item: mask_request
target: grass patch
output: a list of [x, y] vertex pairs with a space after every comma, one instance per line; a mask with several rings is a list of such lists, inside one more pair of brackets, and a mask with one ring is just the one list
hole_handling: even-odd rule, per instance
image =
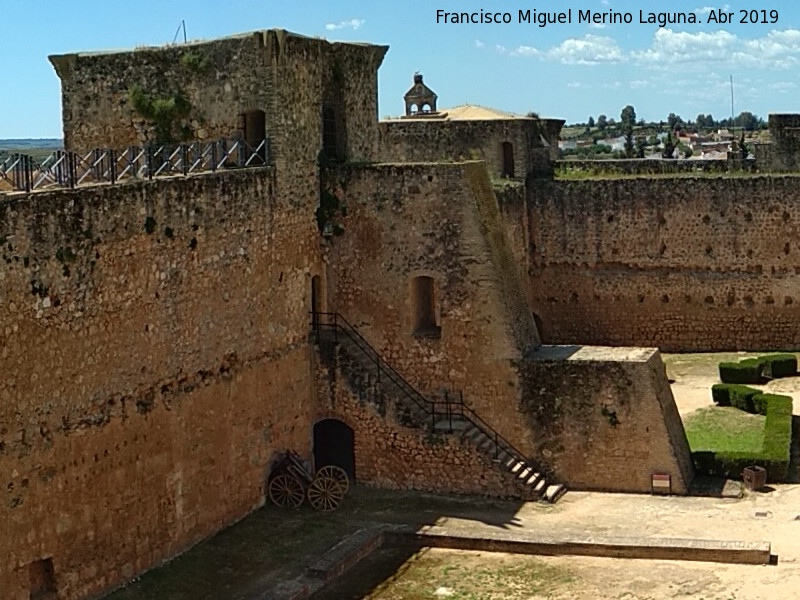
[[549, 565], [537, 557], [494, 554], [489, 557], [484, 554], [459, 552], [434, 549], [426, 549], [411, 557], [395, 574], [365, 597], [370, 600], [426, 600], [439, 597], [451, 600], [521, 600], [530, 598], [551, 597], [558, 592], [562, 592], [577, 580], [568, 569]]
[[761, 415], [753, 415], [730, 406], [700, 408], [684, 420], [684, 426], [691, 451], [738, 452], [760, 452], [764, 442], [764, 432], [766, 417]]

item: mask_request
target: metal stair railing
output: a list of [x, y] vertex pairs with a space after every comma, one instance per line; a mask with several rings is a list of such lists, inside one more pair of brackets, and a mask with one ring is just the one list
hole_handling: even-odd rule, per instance
[[446, 394], [444, 400], [430, 400], [417, 391], [414, 387], [383, 359], [376, 349], [339, 313], [331, 312], [312, 312], [312, 329], [318, 345], [320, 341], [320, 333], [324, 330], [333, 331], [334, 343], [338, 343], [340, 333], [350, 340], [375, 366], [379, 382], [382, 375], [396, 387], [408, 399], [430, 416], [431, 431], [435, 431], [438, 417], [446, 419], [452, 432], [454, 419], [462, 419], [470, 424], [492, 442], [494, 451], [494, 459], [499, 460], [501, 451], [526, 467], [547, 474], [544, 469], [534, 461], [528, 458], [510, 442], [503, 437], [471, 408], [464, 400], [461, 391], [457, 400], [450, 399]]
[[344, 317], [337, 313], [319, 312], [313, 314], [313, 325], [318, 343], [321, 330], [332, 330], [334, 337], [334, 342], [337, 343], [340, 332], [351, 340], [358, 349], [371, 360], [376, 367], [377, 376], [379, 381], [382, 374], [398, 388], [406, 398], [410, 400], [427, 414], [434, 415], [430, 401], [421, 394], [395, 370], [383, 360], [380, 355], [367, 341]]

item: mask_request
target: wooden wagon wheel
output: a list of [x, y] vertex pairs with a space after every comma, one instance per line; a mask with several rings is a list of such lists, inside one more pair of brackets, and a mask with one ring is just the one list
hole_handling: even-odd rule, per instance
[[342, 501], [344, 494], [344, 488], [335, 478], [322, 476], [314, 479], [309, 486], [307, 494], [310, 504], [316, 509], [322, 511], [328, 511], [336, 509]]
[[349, 489], [349, 478], [346, 472], [343, 468], [333, 465], [328, 465], [319, 469], [316, 474], [316, 477], [333, 477], [343, 488], [343, 494], [346, 494]]
[[269, 496], [273, 503], [280, 507], [290, 507], [295, 508], [300, 506], [303, 502], [305, 495], [303, 485], [295, 478], [286, 474], [281, 474], [272, 478], [269, 484]]

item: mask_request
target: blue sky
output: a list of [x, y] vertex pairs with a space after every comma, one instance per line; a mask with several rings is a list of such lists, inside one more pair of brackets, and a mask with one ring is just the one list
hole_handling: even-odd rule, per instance
[[[699, 113], [710, 113], [718, 119], [730, 115], [730, 75], [734, 77], [735, 111], [749, 110], [765, 118], [769, 112], [800, 112], [796, 75], [800, 61], [800, 5], [788, 2], [737, 2], [716, 6], [707, 0], [658, 2], [591, 0], [532, 3], [528, 0], [443, 0], [431, 1], [335, 0], [138, 0], [134, 2], [74, 0], [67, 2], [0, 0], [0, 35], [3, 63], [0, 85], [0, 138], [29, 137], [61, 137], [59, 81], [47, 59], [49, 54], [158, 45], [171, 42], [181, 20], [185, 18], [189, 39], [207, 39], [253, 30], [279, 27], [307, 35], [346, 41], [367, 41], [391, 46], [380, 72], [380, 116], [398, 115], [402, 110], [402, 94], [409, 88], [415, 71], [424, 73], [426, 83], [439, 94], [440, 107], [471, 103], [522, 113], [530, 111], [575, 122], [603, 113], [618, 119], [624, 105], [633, 104], [638, 116], [651, 120], [665, 119], [670, 111], [692, 120]], [[452, 12], [487, 10], [512, 13], [511, 24], [436, 24], [436, 9]], [[572, 8], [574, 22], [539, 26], [517, 22], [518, 11], [559, 12]], [[578, 24], [578, 10], [630, 12], [631, 24]], [[665, 11], [696, 15], [701, 23], [666, 25], [640, 23], [639, 10], [645, 13]], [[740, 23], [741, 10], [762, 10], [778, 12], [777, 23]], [[735, 14], [733, 24], [706, 23], [711, 8]]]

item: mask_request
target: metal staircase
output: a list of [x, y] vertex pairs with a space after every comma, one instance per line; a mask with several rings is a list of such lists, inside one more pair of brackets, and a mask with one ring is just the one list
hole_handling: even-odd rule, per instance
[[314, 339], [321, 349], [326, 345], [338, 347], [340, 352], [347, 355], [346, 365], [339, 364], [357, 393], [364, 394], [364, 399], [374, 402], [376, 396], [393, 402], [398, 421], [404, 426], [426, 428], [432, 432], [456, 435], [472, 444], [505, 471], [514, 476], [521, 493], [525, 499], [555, 502], [567, 491], [563, 484], [551, 484], [547, 481], [552, 477], [539, 465], [513, 446], [466, 404], [461, 393], [456, 399], [447, 396], [442, 400], [431, 400], [424, 396], [382, 358], [363, 336], [339, 313], [312, 313], [312, 324]]

